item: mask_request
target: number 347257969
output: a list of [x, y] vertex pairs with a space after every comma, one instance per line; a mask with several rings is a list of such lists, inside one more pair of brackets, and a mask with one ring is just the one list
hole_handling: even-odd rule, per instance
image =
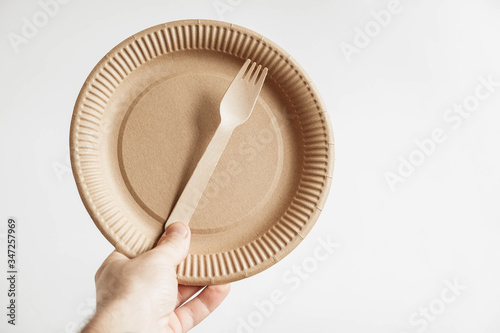
[[15, 231], [16, 225], [15, 220], [11, 219], [8, 220], [7, 241], [8, 245], [7, 250], [8, 250], [7, 257], [8, 255], [7, 263], [10, 270], [15, 269], [16, 263], [16, 242]]

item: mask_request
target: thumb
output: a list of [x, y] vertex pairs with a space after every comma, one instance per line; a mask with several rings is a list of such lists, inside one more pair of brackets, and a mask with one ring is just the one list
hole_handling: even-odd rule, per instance
[[152, 251], [156, 252], [168, 257], [171, 265], [176, 266], [182, 262], [188, 253], [190, 241], [190, 230], [188, 226], [183, 223], [177, 222], [172, 224], [166, 229], [164, 233], [159, 240], [156, 246]]

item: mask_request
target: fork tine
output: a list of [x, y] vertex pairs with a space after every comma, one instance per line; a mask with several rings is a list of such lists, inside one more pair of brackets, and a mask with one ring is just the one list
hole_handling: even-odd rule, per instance
[[260, 64], [255, 71], [250, 79], [250, 83], [254, 84], [256, 83], [261, 71], [262, 66]]
[[256, 62], [253, 62], [250, 68], [247, 73], [247, 75], [243, 78], [246, 79], [248, 81], [250, 81], [253, 75], [252, 75], [256, 66]]
[[236, 77], [243, 79], [244, 76], [247, 71], [249, 66], [251, 62], [251, 59], [247, 59], [242, 67], [238, 73]]
[[265, 80], [268, 72], [268, 67], [264, 68], [258, 79], [258, 81], [254, 84], [259, 87], [259, 90], [262, 87]]

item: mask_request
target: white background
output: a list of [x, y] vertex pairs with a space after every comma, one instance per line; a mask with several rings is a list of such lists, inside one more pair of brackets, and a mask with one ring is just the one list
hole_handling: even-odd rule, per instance
[[[270, 269], [254, 277], [234, 283], [226, 302], [193, 332], [281, 332], [406, 333], [420, 332], [459, 333], [500, 331], [500, 214], [497, 208], [500, 197], [500, 113], [500, 87], [496, 87], [460, 124], [443, 119], [453, 104], [473, 103], [480, 76], [500, 83], [500, 4], [494, 0], [403, 0], [385, 28], [377, 24], [371, 11], [387, 10], [390, 1], [310, 0], [306, 1], [220, 0], [228, 6], [223, 14], [218, 13], [213, 0], [172, 1], [74, 0], [62, 6], [49, 22], [15, 51], [8, 38], [9, 33], [21, 34], [24, 17], [31, 21], [41, 8], [37, 1], [2, 1], [0, 5], [0, 157], [0, 230], [1, 268], [5, 271], [7, 217], [18, 219], [19, 254], [18, 309], [17, 327], [6, 325], [7, 284], [3, 272], [0, 285], [0, 332], [74, 332], [87, 318], [92, 309], [95, 271], [112, 248], [99, 232], [83, 207], [69, 168], [68, 135], [73, 105], [84, 81], [96, 63], [115, 45], [137, 32], [154, 25], [178, 19], [195, 18], [222, 19], [251, 29], [278, 43], [302, 65], [316, 83], [330, 114], [336, 139], [336, 164], [330, 197], [315, 228], [294, 252]], [[428, 139], [435, 128], [441, 128], [447, 138], [422, 160], [415, 141]], [[387, 172], [397, 174], [401, 158], [408, 160], [411, 154], [420, 163], [391, 189], [386, 179]], [[316, 248], [328, 239], [340, 245], [320, 263], [313, 255]], [[304, 265], [310, 273], [290, 282], [292, 267]], [[283, 292], [284, 302], [269, 307], [270, 294], [277, 290]], [[357, 43], [359, 52], [347, 58], [341, 48]], [[372, 29], [366, 45], [360, 44], [359, 30]], [[461, 290], [450, 291], [448, 284], [459, 283]], [[267, 304], [264, 315], [254, 303]], [[427, 318], [419, 313], [430, 307]]]

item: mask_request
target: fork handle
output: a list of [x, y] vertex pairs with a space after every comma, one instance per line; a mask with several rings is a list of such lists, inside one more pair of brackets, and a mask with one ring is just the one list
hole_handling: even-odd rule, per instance
[[165, 230], [171, 224], [175, 222], [180, 222], [188, 224], [198, 205], [205, 189], [232, 134], [232, 130], [228, 129], [220, 124], [192, 174], [179, 198], [169, 216], [164, 226]]

